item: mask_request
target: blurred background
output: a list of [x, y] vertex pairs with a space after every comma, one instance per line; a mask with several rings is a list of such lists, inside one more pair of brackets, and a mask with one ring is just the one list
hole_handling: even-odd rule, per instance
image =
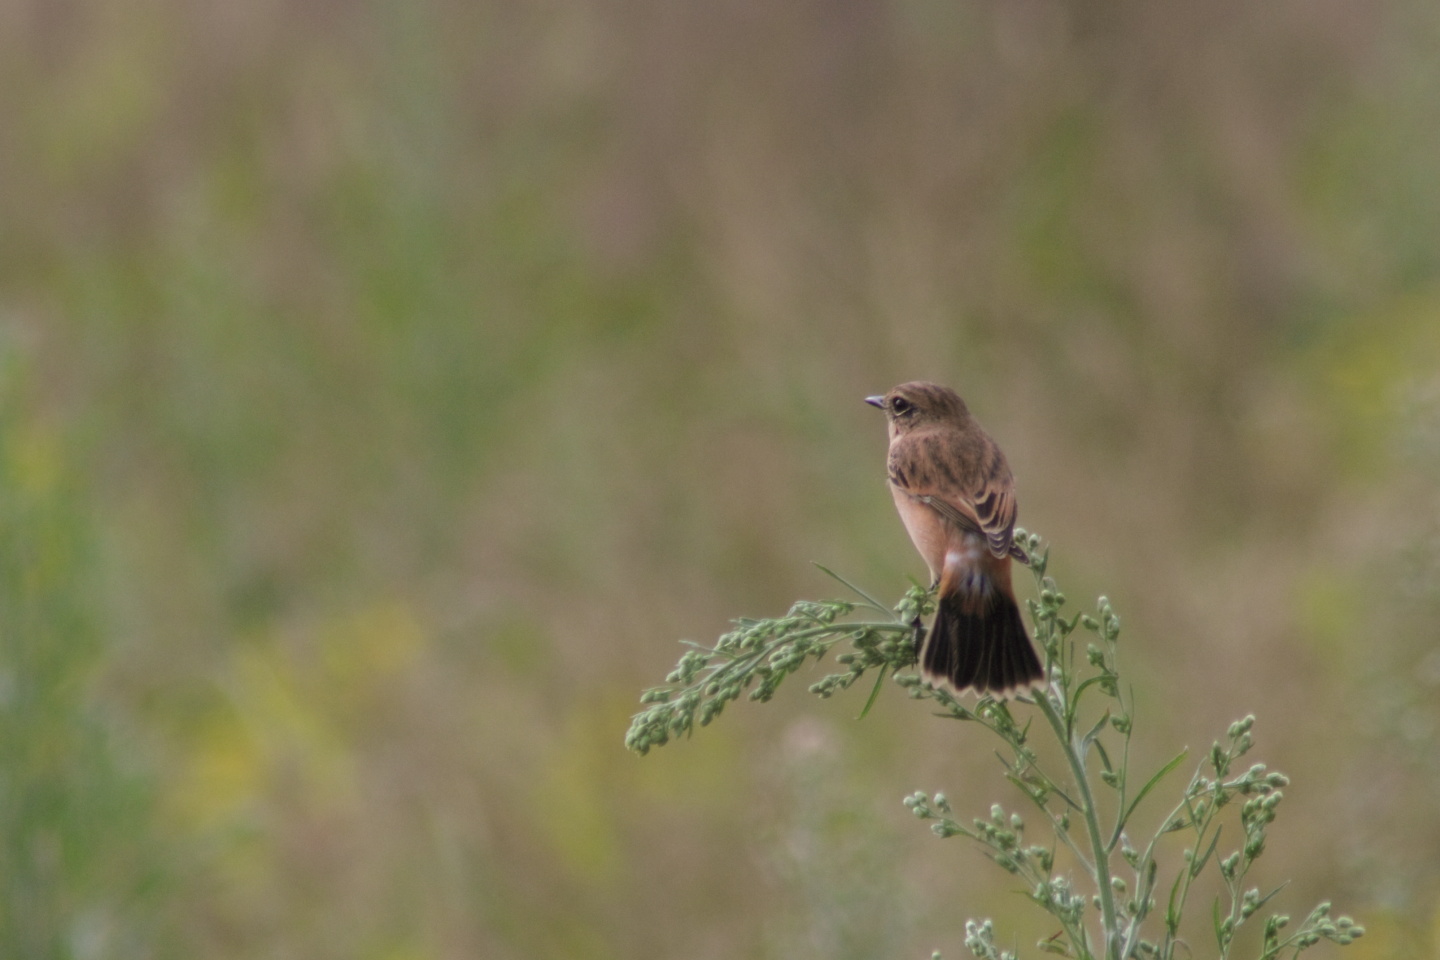
[[863, 691], [821, 703], [798, 676], [771, 705], [733, 707], [714, 728], [640, 759], [621, 746], [639, 691], [736, 616], [779, 615], [794, 598], [836, 595], [815, 560], [890, 598], [924, 573], [883, 487], [884, 427], [861, 397], [917, 377], [953, 384], [1005, 449], [1018, 478], [1021, 523], [1053, 542], [1052, 571], [1078, 606], [1106, 592], [1126, 621], [1122, 656], [1141, 690], [1137, 729], [1146, 764], [1209, 745], [1235, 717], [1258, 714], [1256, 755], [1294, 779], [1256, 882], [1295, 881], [1278, 900], [1292, 914], [1328, 898], [1371, 931], [1346, 957], [1440, 957], [1440, 58], [1440, 7], [1423, 0], [1118, 0], [791, 0], [340, 3], [335, 0], [3, 0], [0, 5], [0, 954], [20, 958], [707, 958], [964, 956], [964, 920], [987, 914], [1024, 954], [1053, 930], [975, 850], [935, 840], [899, 803], [910, 790], [945, 790], [964, 816], [1016, 801], [979, 732], [938, 722], [890, 688], [862, 723]]

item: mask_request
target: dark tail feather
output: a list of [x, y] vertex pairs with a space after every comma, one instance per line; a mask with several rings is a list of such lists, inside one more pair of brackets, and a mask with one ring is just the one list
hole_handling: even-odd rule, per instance
[[962, 607], [967, 599], [956, 593], [942, 596], [922, 656], [923, 673], [933, 682], [948, 681], [957, 692], [972, 688], [979, 692], [1002, 696], [1036, 684], [1043, 678], [1044, 672], [1022, 620], [1020, 612], [1014, 600], [1000, 590], [994, 590], [978, 604], [978, 612], [967, 613]]

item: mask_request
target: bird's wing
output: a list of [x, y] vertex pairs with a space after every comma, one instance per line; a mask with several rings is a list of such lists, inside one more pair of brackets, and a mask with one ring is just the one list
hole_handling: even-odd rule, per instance
[[963, 530], [984, 535], [991, 553], [998, 557], [1008, 556], [1028, 564], [1028, 555], [1013, 538], [1017, 505], [1013, 493], [1013, 480], [999, 453], [985, 465], [985, 478], [975, 490], [965, 490], [953, 475], [935, 466], [942, 451], [901, 442], [896, 444], [889, 459], [889, 477], [892, 484]]
[[1025, 551], [1014, 539], [1014, 530], [1017, 511], [1012, 482], [1007, 475], [1003, 478], [991, 476], [974, 496], [973, 506], [992, 553], [998, 557], [1010, 556], [1028, 565], [1029, 559]]

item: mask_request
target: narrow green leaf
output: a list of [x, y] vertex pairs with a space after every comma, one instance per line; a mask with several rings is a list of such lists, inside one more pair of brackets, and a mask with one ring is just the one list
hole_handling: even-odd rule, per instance
[[1114, 766], [1103, 744], [1097, 740], [1093, 744], [1101, 757], [1102, 763], [1107, 772], [1114, 772]]
[[1123, 826], [1146, 796], [1163, 778], [1179, 766], [1188, 754], [1188, 749], [1180, 753], [1157, 772], [1140, 790], [1124, 812], [1119, 822]]
[[1079, 704], [1083, 695], [1088, 688], [1102, 682], [1106, 678], [1103, 674], [1090, 677], [1083, 681], [1077, 686], [1071, 701], [1073, 709], [1078, 710]]
[[1173, 884], [1169, 895], [1165, 917], [1166, 928], [1171, 937], [1178, 935], [1178, 929], [1180, 921], [1180, 912], [1177, 900], [1184, 874], [1179, 871]]
[[899, 622], [899, 619], [890, 608], [882, 605], [874, 598], [860, 588], [823, 565], [818, 563], [813, 563], [816, 567], [829, 576], [848, 588], [861, 597], [873, 608], [890, 616], [892, 620]]
[[[1108, 708], [1103, 715], [1085, 735], [1081, 741], [1082, 749], [1082, 753], [1090, 744], [1095, 742], [1100, 733], [1110, 721], [1111, 714]], [[1111, 769], [1107, 758], [1106, 765], [1106, 770]]]
[[883, 682], [887, 676], [887, 672], [882, 668], [877, 674], [876, 681], [868, 698], [860, 714], [856, 719], [863, 720], [868, 714], [876, 701]]
[[1004, 776], [1039, 807], [1044, 807], [1045, 799], [1043, 788], [1031, 784], [1007, 771]]
[[1037, 947], [1043, 952], [1063, 956], [1072, 956], [1068, 946], [1059, 938], [1063, 936], [1063, 931], [1057, 933], [1051, 937], [1041, 940], [1037, 943]]
[[1288, 880], [1278, 886], [1259, 900], [1256, 904], [1257, 911], [1268, 903], [1271, 899], [1288, 886], [1290, 881]]
[[1052, 787], [1052, 792], [1063, 800], [1068, 806], [1077, 811], [1083, 811], [1084, 808], [1075, 800], [1070, 797], [1065, 791], [1056, 787]]
[[1216, 829], [1210, 843], [1203, 854], [1195, 857], [1190, 866], [1190, 874], [1192, 878], [1197, 877], [1203, 869], [1205, 864], [1212, 855], [1216, 847], [1224, 825], [1219, 825]]

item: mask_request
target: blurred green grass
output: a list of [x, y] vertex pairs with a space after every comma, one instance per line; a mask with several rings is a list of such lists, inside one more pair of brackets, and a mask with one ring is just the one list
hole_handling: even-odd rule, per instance
[[[634, 694], [674, 661], [672, 642], [830, 588], [808, 563], [820, 560], [882, 592], [919, 569], [880, 485], [881, 429], [858, 398], [912, 376], [954, 383], [1005, 447], [1020, 479], [1022, 522], [1053, 538], [1070, 582], [1114, 597], [1177, 742], [1198, 742], [1253, 709], [1298, 785], [1273, 870], [1344, 903], [1373, 933], [1351, 957], [1434, 951], [1438, 718], [1427, 661], [1436, 613], [1440, 220], [1432, 8], [1416, 2], [1073, 8], [1003, 3], [666, 7], [643, 0], [470, 6], [438, 0], [404, 7], [21, 1], [3, 11], [0, 119], [0, 529], [3, 900], [0, 952], [17, 957], [170, 956], [436, 957], [783, 956], [838, 951], [832, 921], [904, 901], [906, 922], [850, 936], [854, 954], [959, 949], [965, 916], [1015, 909], [988, 873], [911, 835], [898, 798], [912, 788], [964, 783], [988, 809], [988, 761], [885, 699], [857, 726], [858, 704], [787, 702], [743, 712], [714, 737], [640, 763], [620, 746]], [[778, 729], [832, 751], [814, 810]], [[811, 856], [774, 838], [853, 834], [858, 817], [886, 846]], [[1334, 820], [1356, 823], [1351, 849], [1306, 845]], [[884, 862], [889, 872], [865, 904], [852, 877]]]

